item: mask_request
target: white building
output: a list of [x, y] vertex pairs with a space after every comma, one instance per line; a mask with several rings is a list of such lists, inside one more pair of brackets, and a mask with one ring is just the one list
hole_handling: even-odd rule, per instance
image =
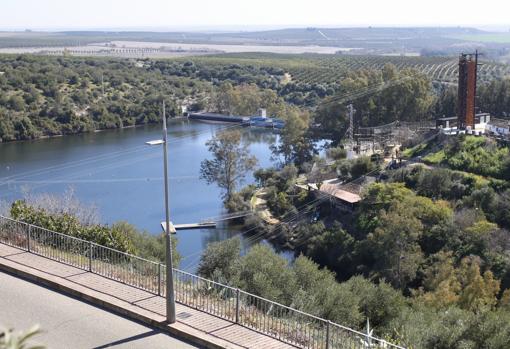
[[510, 120], [492, 118], [486, 125], [486, 132], [492, 135], [497, 136], [501, 136], [508, 137], [510, 134]]

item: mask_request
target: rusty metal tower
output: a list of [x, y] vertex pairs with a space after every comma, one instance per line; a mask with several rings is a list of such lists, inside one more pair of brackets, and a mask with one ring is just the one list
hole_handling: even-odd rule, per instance
[[461, 54], [459, 58], [459, 69], [458, 92], [458, 125], [459, 129], [474, 128], [475, 120], [476, 96], [477, 78], [478, 56], [478, 50], [473, 54]]

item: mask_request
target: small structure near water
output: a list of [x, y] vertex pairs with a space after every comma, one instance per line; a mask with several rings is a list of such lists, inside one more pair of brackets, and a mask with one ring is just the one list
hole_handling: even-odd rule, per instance
[[361, 191], [363, 187], [375, 181], [376, 178], [364, 176], [359, 179], [352, 182], [345, 183], [337, 178], [326, 180], [319, 184], [317, 183], [296, 184], [297, 187], [303, 190], [311, 191], [315, 192], [317, 196], [326, 196], [330, 198], [332, 203], [339, 207], [351, 212], [354, 210], [361, 200]]

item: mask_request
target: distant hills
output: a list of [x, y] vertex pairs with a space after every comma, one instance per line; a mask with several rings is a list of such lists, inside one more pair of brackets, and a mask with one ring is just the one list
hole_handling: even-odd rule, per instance
[[312, 45], [345, 48], [359, 48], [359, 53], [368, 54], [390, 54], [421, 53], [439, 55], [457, 54], [459, 50], [480, 49], [497, 52], [508, 50], [510, 46], [510, 33], [493, 33], [469, 27], [411, 27], [403, 28], [375, 27], [353, 28], [323, 28], [309, 27], [259, 31], [213, 32], [176, 32], [117, 31], [75, 31], [49, 32], [0, 32], [0, 47], [41, 46], [75, 46], [99, 42], [120, 41], [135, 41], [173, 43], [257, 45], [278, 45], [307, 46]]

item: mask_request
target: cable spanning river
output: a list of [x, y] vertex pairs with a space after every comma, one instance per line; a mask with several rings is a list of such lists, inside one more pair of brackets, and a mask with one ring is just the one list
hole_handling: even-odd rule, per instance
[[[150, 126], [22, 142], [0, 144], [0, 200], [10, 202], [23, 196], [23, 191], [34, 193], [64, 193], [72, 187], [80, 201], [97, 206], [103, 223], [109, 224], [122, 220], [126, 221], [153, 234], [161, 233], [160, 222], [164, 220], [163, 171], [162, 148], [145, 146], [146, 141], [162, 138], [160, 126]], [[210, 185], [199, 179], [200, 162], [210, 156], [205, 144], [215, 133], [233, 127], [224, 125], [199, 123], [185, 120], [173, 120], [168, 124], [169, 142], [170, 212], [173, 223], [195, 223], [210, 217], [216, 217], [225, 213], [222, 206], [220, 189], [214, 184]], [[194, 271], [199, 255], [209, 242], [222, 240], [240, 233], [240, 229], [221, 224], [218, 229], [181, 231], [177, 234], [179, 242], [178, 249], [184, 258], [181, 264], [181, 268]], [[270, 145], [277, 141], [277, 136], [269, 130], [242, 128], [244, 142], [249, 145], [250, 152], [257, 157], [261, 167], [271, 166]], [[251, 175], [246, 178], [246, 184], [254, 181]], [[245, 245], [252, 244], [251, 239], [244, 238]]]

